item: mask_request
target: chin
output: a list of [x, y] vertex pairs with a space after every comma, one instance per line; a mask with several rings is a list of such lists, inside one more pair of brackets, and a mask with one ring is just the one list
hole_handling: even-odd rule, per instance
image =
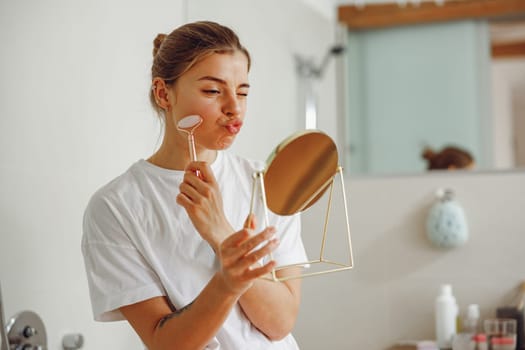
[[225, 150], [231, 147], [232, 143], [231, 142], [229, 143], [222, 143], [217, 145], [216, 150]]
[[217, 146], [217, 150], [221, 150], [228, 149], [233, 143], [235, 139], [235, 137], [226, 137], [228, 138], [224, 138], [218, 141]]

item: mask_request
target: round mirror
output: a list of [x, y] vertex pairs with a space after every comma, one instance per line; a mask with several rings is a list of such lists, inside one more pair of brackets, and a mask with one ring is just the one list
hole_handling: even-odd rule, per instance
[[288, 137], [277, 146], [268, 159], [266, 169], [264, 173], [264, 182], [267, 207], [273, 212], [280, 215], [291, 215], [307, 209], [317, 201], [327, 189], [337, 171], [338, 165], [338, 157], [336, 145], [328, 135], [316, 130], [307, 130]]

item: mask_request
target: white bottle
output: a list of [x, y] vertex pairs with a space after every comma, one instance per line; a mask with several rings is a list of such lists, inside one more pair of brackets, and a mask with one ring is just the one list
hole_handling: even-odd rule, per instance
[[452, 350], [466, 350], [475, 349], [478, 330], [478, 326], [480, 315], [479, 305], [475, 304], [471, 304], [467, 306], [467, 311], [465, 316], [462, 320], [461, 327], [461, 331], [453, 337], [452, 346]]
[[436, 340], [437, 344], [440, 349], [452, 349], [452, 340], [456, 333], [456, 321], [458, 314], [458, 309], [456, 300], [452, 294], [452, 287], [448, 284], [440, 285], [440, 293], [436, 299], [435, 304], [435, 320]]

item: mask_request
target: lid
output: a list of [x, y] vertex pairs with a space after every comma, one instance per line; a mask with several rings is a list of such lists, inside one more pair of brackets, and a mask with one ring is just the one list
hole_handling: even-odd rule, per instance
[[440, 294], [443, 295], [452, 295], [452, 288], [450, 284], [444, 284], [440, 286]]
[[504, 345], [511, 345], [515, 344], [515, 340], [514, 337], [493, 337], [491, 340], [492, 345], [493, 344]]
[[472, 340], [479, 343], [480, 342], [486, 342], [486, 335], [483, 333], [479, 333], [472, 336]]

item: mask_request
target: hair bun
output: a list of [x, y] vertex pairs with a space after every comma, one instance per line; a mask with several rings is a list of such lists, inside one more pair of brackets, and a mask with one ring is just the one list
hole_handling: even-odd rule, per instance
[[158, 33], [153, 42], [154, 46], [153, 51], [153, 56], [154, 58], [157, 54], [159, 50], [161, 45], [167, 36], [166, 34]]

